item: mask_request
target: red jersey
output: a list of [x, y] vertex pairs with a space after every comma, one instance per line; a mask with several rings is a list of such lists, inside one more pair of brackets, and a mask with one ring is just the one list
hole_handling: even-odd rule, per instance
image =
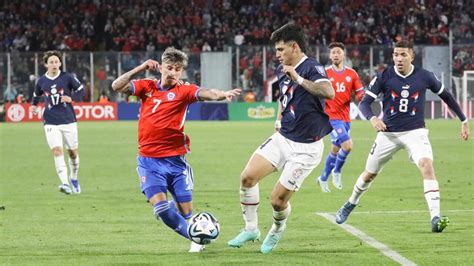
[[352, 68], [344, 67], [344, 69], [340, 71], [336, 71], [332, 66], [325, 69], [331, 82], [332, 86], [335, 91], [335, 95], [334, 99], [325, 101], [325, 111], [329, 116], [331, 120], [342, 120], [345, 122], [350, 122], [350, 105], [352, 93], [353, 92], [357, 93], [358, 95], [363, 93], [363, 86], [361, 82], [357, 73]]
[[142, 102], [138, 127], [138, 138], [139, 152], [140, 156], [157, 158], [181, 155], [188, 153], [190, 144], [189, 138], [184, 132], [184, 124], [188, 105], [197, 101], [199, 88], [197, 85], [186, 83], [180, 81], [173, 87], [169, 89], [160, 88], [160, 80], [142, 79], [140, 80], [131, 80], [133, 94], [139, 97]]

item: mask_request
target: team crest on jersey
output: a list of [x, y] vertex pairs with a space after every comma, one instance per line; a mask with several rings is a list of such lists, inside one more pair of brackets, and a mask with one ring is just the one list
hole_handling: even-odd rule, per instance
[[326, 73], [324, 67], [322, 66], [315, 66], [316, 70], [323, 76], [326, 77]]
[[167, 95], [167, 99], [170, 101], [174, 100], [176, 98], [176, 94], [173, 92], [169, 92]]
[[347, 82], [351, 82], [351, 77], [350, 76], [346, 76], [345, 79]]
[[409, 92], [408, 90], [410, 89], [410, 85], [404, 85], [406, 86], [402, 86], [401, 97], [404, 98], [408, 98], [409, 96]]
[[152, 92], [147, 92], [145, 95], [150, 98], [151, 96], [152, 98]]
[[290, 79], [286, 79], [283, 83], [286, 85], [288, 85], [290, 83]]
[[55, 84], [51, 86], [51, 94], [56, 94], [57, 92], [56, 86], [58, 85]]

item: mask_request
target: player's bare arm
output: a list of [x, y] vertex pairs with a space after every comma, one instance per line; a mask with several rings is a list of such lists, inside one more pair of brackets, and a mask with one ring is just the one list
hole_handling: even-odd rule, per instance
[[122, 92], [126, 92], [130, 91], [130, 86], [131, 88], [130, 82], [133, 77], [134, 76], [139, 73], [146, 70], [150, 70], [155, 71], [159, 69], [159, 64], [157, 61], [149, 59], [140, 65], [129, 71], [123, 74], [113, 81], [112, 85], [112, 89], [115, 91]]
[[370, 121], [372, 125], [376, 131], [384, 131], [386, 130], [386, 126], [384, 122], [379, 118], [376, 116], [372, 116], [374, 117], [370, 118]]
[[283, 68], [283, 72], [294, 81], [295, 81], [299, 84], [311, 94], [316, 96], [320, 96], [326, 99], [332, 99], [335, 97], [335, 93], [330, 82], [329, 81], [315, 82], [302, 78], [295, 70], [294, 66], [284, 65]]
[[462, 122], [461, 131], [461, 138], [466, 141], [469, 139], [470, 133], [469, 123], [466, 119], [466, 121]]
[[275, 126], [275, 131], [279, 131], [281, 127], [281, 124], [282, 114], [281, 114], [283, 109], [280, 101], [278, 101], [278, 105], [277, 118], [275, 122], [274, 128]]
[[199, 98], [204, 101], [213, 100], [222, 100], [227, 99], [225, 100], [230, 101], [235, 97], [236, 97], [241, 94], [241, 90], [240, 88], [236, 88], [228, 91], [226, 91], [215, 89], [203, 89], [199, 90], [198, 95]]

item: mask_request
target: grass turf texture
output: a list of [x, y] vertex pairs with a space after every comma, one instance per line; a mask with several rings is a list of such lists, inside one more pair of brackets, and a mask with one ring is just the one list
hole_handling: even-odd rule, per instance
[[[239, 175], [253, 151], [271, 135], [273, 122], [187, 122], [186, 131], [190, 136], [192, 152], [187, 157], [194, 170], [195, 182], [194, 201], [195, 211], [209, 211], [219, 219], [221, 226], [220, 237], [201, 254], [187, 254], [190, 243], [153, 218], [152, 210], [141, 193], [135, 167], [137, 122], [83, 122], [79, 124], [79, 147], [81, 162], [79, 174], [83, 194], [67, 196], [56, 191], [60, 181], [56, 175], [52, 156], [47, 146], [42, 125], [38, 123], [8, 124], [0, 123], [0, 208], [0, 264], [66, 265], [71, 264], [120, 264], [124, 263], [173, 265], [178, 264], [283, 264], [336, 264], [340, 265], [369, 264], [397, 264], [390, 259], [337, 226], [318, 216], [314, 212], [334, 212], [346, 201], [359, 174], [364, 169], [366, 157], [376, 135], [368, 122], [354, 121], [352, 127], [354, 148], [343, 170], [343, 191], [338, 191], [331, 186], [332, 193], [324, 195], [314, 181], [321, 171], [329, 146], [327, 137], [323, 161], [306, 180], [302, 188], [292, 199], [293, 212], [289, 219], [287, 229], [276, 249], [268, 255], [259, 254], [260, 242], [250, 243], [239, 249], [227, 248], [227, 241], [234, 237], [243, 226], [238, 195]], [[401, 150], [384, 169], [347, 222], [385, 244], [406, 258], [420, 265], [472, 263], [474, 200], [472, 183], [474, 154], [472, 140], [464, 142], [459, 139], [460, 123], [456, 121], [427, 121], [435, 157], [435, 169], [440, 184], [442, 210], [451, 220], [450, 226], [441, 234], [432, 234], [420, 175], [415, 165], [409, 163], [406, 151]], [[263, 240], [271, 224], [270, 194], [279, 174], [272, 174], [261, 182], [259, 220]], [[401, 211], [401, 213], [363, 213], [369, 211]]]

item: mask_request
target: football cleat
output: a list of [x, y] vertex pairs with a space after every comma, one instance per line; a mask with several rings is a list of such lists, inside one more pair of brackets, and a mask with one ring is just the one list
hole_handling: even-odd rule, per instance
[[432, 232], [439, 233], [443, 231], [448, 225], [449, 223], [449, 218], [445, 216], [440, 217], [438, 216], [434, 216], [431, 222], [432, 226]]
[[352, 204], [348, 201], [340, 208], [336, 214], [336, 222], [337, 224], [341, 224], [345, 222], [352, 211], [356, 206], [355, 204]]
[[196, 243], [192, 241], [191, 242], [190, 248], [188, 252], [191, 253], [198, 253], [204, 251], [205, 247], [206, 246], [202, 245]]
[[260, 236], [261, 235], [260, 230], [257, 229], [256, 231], [252, 231], [242, 230], [239, 234], [238, 236], [237, 236], [233, 239], [227, 242], [230, 247], [235, 247], [239, 248], [245, 244], [246, 242], [250, 241], [255, 242], [253, 241], [259, 240]]
[[263, 242], [260, 250], [263, 254], [267, 254], [271, 252], [276, 246], [281, 238], [284, 230], [285, 230], [286, 224], [279, 233], [272, 230], [270, 230]]
[[337, 173], [333, 171], [332, 174], [332, 182], [335, 188], [338, 189], [342, 189], [342, 181], [341, 172]]
[[79, 183], [77, 179], [71, 179], [72, 188], [72, 192], [75, 194], [79, 194], [81, 193], [81, 189]]
[[321, 176], [319, 176], [316, 180], [316, 181], [319, 185], [321, 188], [322, 192], [326, 193], [330, 193], [331, 192], [328, 185], [328, 181], [323, 181], [321, 180]]
[[72, 193], [71, 189], [68, 184], [63, 184], [58, 187], [60, 192], [64, 193], [64, 194], [68, 195]]

